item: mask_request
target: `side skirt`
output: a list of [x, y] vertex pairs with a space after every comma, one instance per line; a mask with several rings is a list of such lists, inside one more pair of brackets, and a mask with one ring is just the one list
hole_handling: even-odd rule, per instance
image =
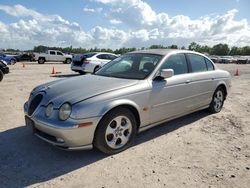
[[149, 129], [163, 123], [173, 120], [178, 118], [192, 113], [198, 111], [205, 109], [209, 107], [209, 105], [206, 105], [188, 112], [176, 115], [177, 116], [173, 116], [169, 118], [162, 120], [158, 122], [153, 123], [148, 125], [146, 125], [142, 127], [140, 127], [138, 131], [139, 133]]

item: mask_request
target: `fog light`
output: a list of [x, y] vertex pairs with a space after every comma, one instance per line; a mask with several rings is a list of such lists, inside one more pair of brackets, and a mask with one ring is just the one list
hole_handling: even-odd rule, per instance
[[61, 138], [56, 138], [57, 142], [64, 143], [64, 140]]

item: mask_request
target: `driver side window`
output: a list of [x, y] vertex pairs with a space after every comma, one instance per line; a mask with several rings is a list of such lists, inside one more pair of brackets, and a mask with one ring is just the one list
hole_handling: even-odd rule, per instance
[[173, 69], [174, 71], [174, 75], [176, 75], [188, 73], [188, 67], [185, 56], [184, 54], [175, 54], [173, 55], [172, 55], [166, 59], [166, 60], [163, 64], [161, 68], [162, 69]]

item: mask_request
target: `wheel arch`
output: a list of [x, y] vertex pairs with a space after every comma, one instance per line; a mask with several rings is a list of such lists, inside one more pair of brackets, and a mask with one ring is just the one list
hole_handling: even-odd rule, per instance
[[228, 94], [228, 90], [226, 84], [223, 82], [219, 82], [216, 87], [216, 89], [221, 88], [223, 89], [225, 96], [225, 100]]
[[95, 65], [94, 70], [93, 68], [93, 72], [94, 72], [100, 68], [102, 66], [100, 65]]
[[117, 100], [119, 101], [114, 101], [106, 106], [101, 110], [101, 114], [103, 114], [103, 116], [100, 121], [101, 121], [103, 117], [109, 113], [109, 112], [114, 110], [118, 108], [126, 108], [130, 110], [133, 114], [135, 117], [137, 125], [136, 125], [138, 130], [139, 129], [141, 122], [140, 114], [139, 111], [139, 107], [135, 102], [128, 100]]

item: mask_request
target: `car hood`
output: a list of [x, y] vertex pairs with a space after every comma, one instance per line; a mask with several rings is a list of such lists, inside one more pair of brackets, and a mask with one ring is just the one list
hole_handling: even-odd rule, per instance
[[11, 56], [6, 56], [2, 59], [6, 61], [10, 61], [14, 58]]
[[135, 80], [131, 80], [107, 77], [92, 75], [87, 75], [83, 76], [79, 76], [52, 82], [39, 86], [32, 91], [33, 96], [34, 95], [39, 92], [45, 92], [43, 103], [42, 105], [46, 105], [52, 101], [55, 108], [59, 107], [65, 102], [69, 102], [72, 104], [74, 104], [102, 94], [104, 93], [111, 92], [116, 90], [134, 85], [139, 81]]

